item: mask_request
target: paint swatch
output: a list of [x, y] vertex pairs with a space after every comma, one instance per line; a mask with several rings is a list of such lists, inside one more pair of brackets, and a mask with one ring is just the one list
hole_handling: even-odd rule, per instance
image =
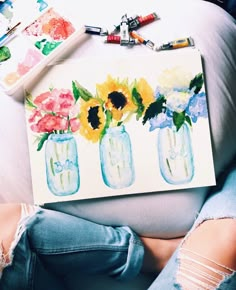
[[18, 36], [9, 42], [8, 46], [11, 53], [11, 57], [8, 61], [1, 65], [0, 78], [0, 83], [4, 90], [9, 94], [13, 94], [18, 88], [24, 84], [33, 73], [37, 74], [39, 72], [51, 61], [73, 45], [74, 42], [78, 41], [79, 37], [84, 31], [84, 27], [80, 24], [78, 20], [76, 21], [77, 25], [76, 27], [69, 18], [69, 16], [65, 16], [54, 7], [50, 7], [27, 25], [25, 25]]
[[45, 13], [31, 24], [24, 29], [23, 34], [29, 37], [36, 47], [41, 51], [43, 55], [48, 55], [59, 45], [71, 35], [75, 32], [75, 29], [70, 21], [67, 20], [60, 15], [52, 8]]

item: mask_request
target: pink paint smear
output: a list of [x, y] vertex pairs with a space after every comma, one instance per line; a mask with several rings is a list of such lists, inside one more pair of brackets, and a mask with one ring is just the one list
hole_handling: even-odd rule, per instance
[[67, 39], [75, 30], [75, 29], [72, 24], [57, 13], [51, 8], [35, 21], [24, 30], [24, 33], [29, 36], [34, 36], [38, 38], [44, 36], [48, 36], [52, 39], [50, 40], [61, 41]]
[[29, 49], [26, 54], [25, 57], [22, 62], [19, 62], [17, 66], [17, 70], [6, 75], [5, 79], [4, 77], [4, 81], [7, 85], [11, 85], [18, 81], [18, 80], [35, 66], [43, 59], [43, 57], [40, 52], [37, 51], [33, 49]]

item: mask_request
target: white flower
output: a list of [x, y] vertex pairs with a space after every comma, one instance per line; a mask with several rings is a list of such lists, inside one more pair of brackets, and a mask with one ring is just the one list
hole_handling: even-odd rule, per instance
[[158, 85], [160, 89], [160, 94], [166, 95], [171, 90], [176, 89], [181, 90], [183, 91], [188, 89], [193, 76], [190, 72], [187, 72], [181, 67], [178, 66], [170, 69], [164, 70], [158, 78]]
[[183, 112], [187, 107], [190, 99], [192, 97], [193, 93], [188, 91], [179, 91], [171, 90], [165, 95], [166, 101], [166, 107], [170, 110], [179, 113]]

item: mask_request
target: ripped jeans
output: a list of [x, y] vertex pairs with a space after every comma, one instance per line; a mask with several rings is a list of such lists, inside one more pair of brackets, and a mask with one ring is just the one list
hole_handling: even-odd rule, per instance
[[[191, 251], [185, 248], [184, 245], [195, 229], [205, 221], [223, 218], [236, 218], [236, 163], [234, 163], [227, 174], [226, 174], [219, 179], [217, 187], [213, 189], [203, 206], [193, 226], [174, 253], [163, 270], [148, 289], [149, 290], [216, 290], [236, 290], [236, 271], [218, 263], [204, 255], [205, 256], [200, 255], [195, 251]], [[212, 238], [212, 244], [216, 243], [218, 238], [217, 236]]]
[[79, 274], [96, 274], [103, 273], [119, 279], [123, 279], [133, 277], [139, 273], [142, 266], [144, 251], [142, 243], [135, 233], [131, 231], [129, 227], [110, 227], [96, 224], [74, 216], [37, 207], [31, 213], [21, 218], [14, 240], [10, 249], [8, 262], [4, 256], [0, 257], [0, 270], [3, 270], [0, 282], [0, 289], [3, 290], [67, 290], [66, 282]]
[[[17, 234], [10, 252], [10, 260], [4, 264], [4, 257], [0, 257], [0, 265], [3, 269], [0, 285], [0, 290], [50, 290], [54, 289], [61, 290], [67, 290], [66, 282], [78, 274], [105, 274], [120, 279], [132, 278], [140, 272], [144, 256], [144, 249], [139, 237], [128, 227], [112, 227], [100, 225], [77, 217], [55, 211], [38, 208], [32, 213], [22, 218], [19, 224]], [[148, 290], [205, 290], [209, 289], [236, 290], [236, 272], [224, 265], [220, 265], [206, 256], [202, 256], [195, 252], [184, 249], [183, 245], [196, 228], [205, 220], [224, 218], [236, 218], [236, 164], [227, 177], [219, 182], [219, 187], [212, 193], [203, 206], [192, 228], [160, 274], [154, 281]], [[212, 237], [213, 244], [218, 237]]]

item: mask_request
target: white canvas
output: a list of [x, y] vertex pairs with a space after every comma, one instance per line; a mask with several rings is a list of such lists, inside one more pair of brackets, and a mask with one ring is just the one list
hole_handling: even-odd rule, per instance
[[[179, 51], [157, 52], [133, 57], [105, 58], [97, 59], [96, 57], [86, 58], [76, 61], [69, 61], [53, 66], [37, 80], [25, 87], [27, 100], [26, 105], [26, 118], [31, 166], [34, 199], [36, 204], [131, 194], [215, 185], [215, 178], [212, 154], [206, 94], [200, 52], [191, 48]], [[63, 122], [59, 125], [74, 132], [70, 133], [76, 144], [73, 153], [69, 154], [69, 145], [63, 149], [51, 145], [50, 153], [47, 152], [47, 139], [41, 146], [40, 150], [36, 151], [44, 133], [47, 137], [54, 134], [50, 125], [57, 124], [55, 117], [59, 115]], [[104, 125], [111, 131], [113, 127], [124, 128], [126, 133], [118, 135], [123, 137], [123, 141], [115, 141], [110, 136], [104, 146], [105, 135]], [[57, 106], [57, 114], [52, 108], [56, 109], [55, 102], [56, 98], [61, 105], [63, 100], [59, 95], [63, 92], [67, 102], [63, 112]], [[114, 104], [115, 97], [122, 97], [125, 103]], [[151, 118], [155, 108], [159, 108], [162, 104], [161, 110], [157, 116]], [[47, 92], [47, 96], [41, 97], [41, 104], [38, 97], [36, 106], [34, 100], [41, 94]], [[112, 143], [117, 148], [114, 154], [108, 146]], [[46, 115], [51, 115], [46, 122], [38, 122]], [[73, 177], [77, 184], [71, 189], [69, 182], [73, 182]], [[92, 118], [92, 114], [98, 118], [92, 120], [93, 124], [85, 121]], [[123, 159], [119, 154], [118, 149], [123, 149]], [[45, 104], [49, 106], [47, 112], [42, 109]], [[178, 132], [177, 138], [173, 132], [173, 128]], [[78, 96], [80, 91], [87, 96]], [[40, 132], [40, 130], [50, 130], [50, 132]], [[63, 161], [58, 161], [63, 153]], [[49, 104], [48, 97], [51, 98], [52, 104]], [[58, 188], [61, 184], [65, 191]], [[55, 121], [51, 124], [52, 115]], [[203, 83], [197, 88], [202, 79]], [[74, 92], [72, 88], [72, 81], [74, 85]], [[174, 143], [179, 145], [173, 148]], [[62, 133], [62, 129], [56, 132]]]

